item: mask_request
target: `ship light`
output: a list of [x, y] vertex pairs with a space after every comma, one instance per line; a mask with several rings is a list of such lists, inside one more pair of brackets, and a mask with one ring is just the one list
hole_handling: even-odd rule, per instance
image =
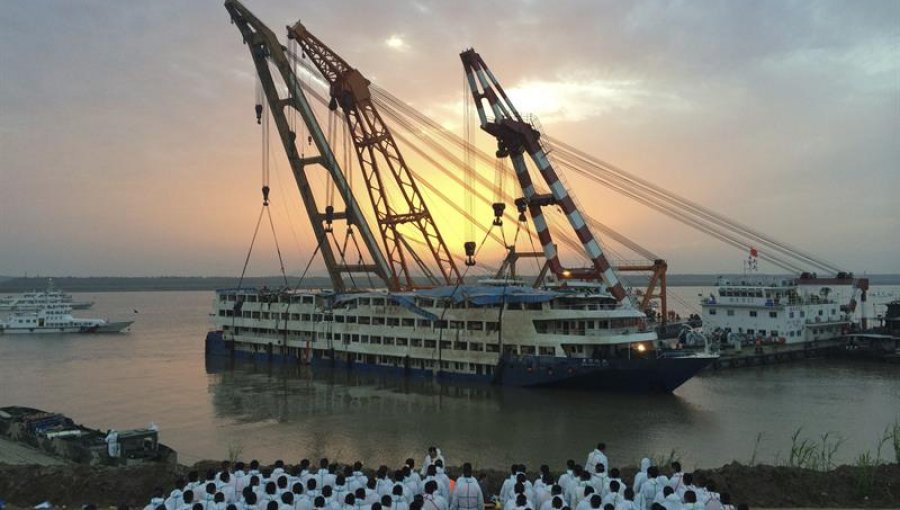
[[646, 351], [646, 347], [644, 344], [640, 343], [636, 346], [637, 351], [642, 353]]
[[562, 276], [565, 278], [569, 278], [571, 275], [571, 271], [569, 270], [565, 270], [562, 272]]

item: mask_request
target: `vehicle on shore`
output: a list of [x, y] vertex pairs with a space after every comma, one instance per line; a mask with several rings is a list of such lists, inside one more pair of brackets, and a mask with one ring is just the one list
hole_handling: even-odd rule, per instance
[[68, 461], [80, 464], [97, 465], [129, 465], [151, 463], [177, 464], [177, 453], [166, 445], [159, 443], [157, 428], [110, 431], [104, 432], [77, 424], [70, 418], [58, 413], [54, 413], [26, 407], [11, 406], [0, 408], [0, 437], [24, 444]]
[[123, 321], [111, 322], [104, 319], [92, 318], [77, 318], [72, 316], [70, 306], [62, 304], [49, 304], [35, 312], [16, 312], [6, 319], [0, 322], [0, 334], [51, 334], [74, 333], [120, 333], [126, 331], [135, 321]]

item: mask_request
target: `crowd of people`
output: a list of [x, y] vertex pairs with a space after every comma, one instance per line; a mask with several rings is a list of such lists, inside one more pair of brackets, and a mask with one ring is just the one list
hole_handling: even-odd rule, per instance
[[454, 481], [445, 470], [445, 460], [440, 449], [431, 446], [420, 470], [411, 457], [396, 471], [381, 465], [371, 477], [364, 471], [362, 463], [340, 466], [323, 457], [315, 467], [307, 458], [291, 468], [279, 459], [271, 468], [263, 468], [256, 459], [248, 464], [223, 462], [220, 470], [209, 470], [202, 476], [196, 471], [189, 473], [187, 479], [178, 479], [170, 490], [158, 487], [144, 510], [485, 510], [485, 506], [505, 510], [749, 510], [746, 505], [733, 506], [729, 494], [717, 492], [715, 484], [697, 485], [691, 473], [684, 472], [679, 462], [672, 462], [667, 476], [647, 458], [642, 459], [640, 468], [630, 482], [623, 479], [618, 468], [610, 467], [604, 443], [600, 443], [588, 456], [584, 466], [569, 460], [563, 473], [554, 477], [547, 465], [541, 466], [538, 473], [530, 476], [524, 464], [513, 464], [498, 493], [486, 498], [483, 478], [476, 477], [470, 463], [464, 463], [459, 476]]

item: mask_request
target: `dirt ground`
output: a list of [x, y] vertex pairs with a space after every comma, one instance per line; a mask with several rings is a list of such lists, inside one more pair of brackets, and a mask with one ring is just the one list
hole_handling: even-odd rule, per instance
[[[720, 468], [695, 471], [696, 480], [701, 483], [712, 479], [721, 491], [730, 492], [734, 501], [746, 503], [752, 508], [900, 508], [900, 464], [884, 465], [867, 474], [855, 467], [843, 466], [826, 473], [782, 467], [730, 464]], [[205, 462], [191, 467], [152, 465], [114, 468], [77, 465], [16, 465], [0, 464], [0, 498], [10, 505], [27, 508], [44, 501], [49, 501], [55, 506], [78, 508], [85, 503], [93, 503], [101, 507], [128, 505], [133, 508], [145, 506], [155, 486], [170, 490], [175, 479], [191, 469], [204, 470], [217, 464]], [[485, 471], [478, 474], [484, 476], [483, 483], [488, 493], [496, 494], [506, 473], [498, 471]], [[623, 472], [625, 479], [632, 479], [634, 468]], [[454, 476], [457, 471], [451, 468], [449, 473]]]

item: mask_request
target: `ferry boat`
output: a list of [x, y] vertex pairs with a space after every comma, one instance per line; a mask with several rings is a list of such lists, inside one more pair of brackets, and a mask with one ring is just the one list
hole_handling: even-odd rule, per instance
[[206, 354], [350, 369], [384, 369], [401, 375], [428, 376], [527, 387], [563, 387], [610, 390], [673, 391], [716, 358], [708, 353], [680, 351], [658, 341], [655, 331], [647, 328], [643, 312], [621, 304], [595, 283], [571, 282], [539, 289], [523, 286], [518, 282], [484, 281], [477, 285], [444, 286], [408, 292], [377, 291], [345, 293], [309, 290], [225, 289], [216, 292], [213, 320], [216, 329], [206, 336]]
[[0, 298], [0, 311], [37, 311], [47, 305], [54, 304], [65, 304], [75, 310], [87, 309], [93, 306], [94, 302], [90, 301], [75, 302], [71, 295], [54, 288], [51, 280], [48, 284], [48, 288], [43, 291], [33, 291]]
[[844, 335], [854, 327], [855, 299], [848, 304], [839, 304], [831, 295], [831, 287], [821, 285], [821, 281], [810, 278], [790, 278], [752, 275], [733, 277], [719, 277], [714, 291], [701, 301], [703, 322], [706, 329], [732, 346], [751, 344], [793, 344], [836, 339]]
[[103, 319], [83, 318], [76, 318], [72, 316], [70, 306], [63, 304], [48, 304], [36, 312], [17, 312], [13, 314], [5, 321], [0, 321], [0, 334], [48, 334], [71, 333], [119, 333], [128, 329], [134, 321], [109, 322]]

